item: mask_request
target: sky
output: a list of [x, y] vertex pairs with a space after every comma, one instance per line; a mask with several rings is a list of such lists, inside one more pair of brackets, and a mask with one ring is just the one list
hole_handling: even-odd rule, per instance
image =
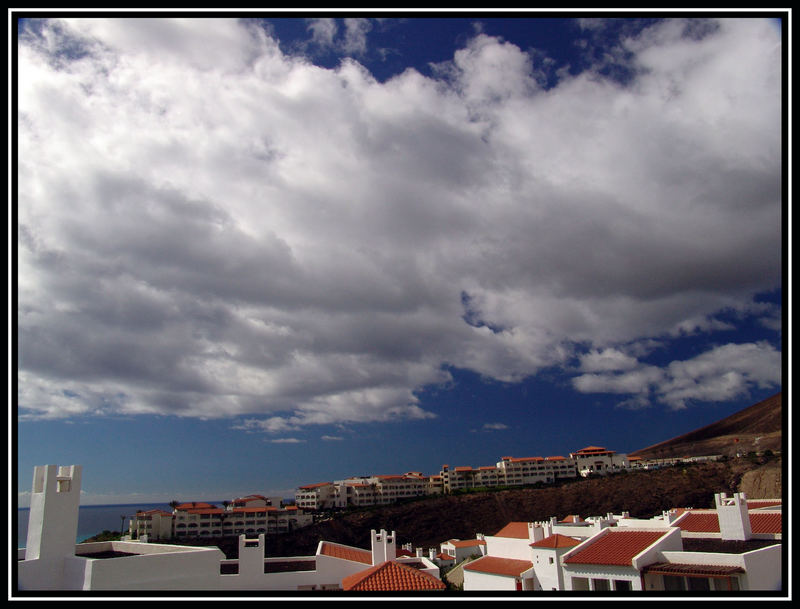
[[625, 454], [707, 425], [782, 390], [785, 311], [789, 299], [784, 164], [785, 53], [780, 16], [740, 14], [382, 14], [211, 14], [32, 14], [16, 23], [16, 172], [10, 311], [14, 310], [9, 425], [19, 505], [27, 505], [34, 465], [81, 464], [83, 504], [227, 499], [253, 493], [291, 497], [304, 484], [377, 474], [438, 473], [443, 465], [492, 466], [504, 456], [554, 456], [596, 444]]

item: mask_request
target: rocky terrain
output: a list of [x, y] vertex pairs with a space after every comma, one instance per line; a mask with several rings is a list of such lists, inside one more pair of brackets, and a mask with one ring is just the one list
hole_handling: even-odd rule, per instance
[[782, 393], [778, 393], [717, 422], [680, 436], [631, 453], [628, 456], [639, 456], [646, 459], [720, 454], [732, 457], [738, 453], [745, 454], [749, 452], [780, 451], [782, 447], [782, 430], [783, 424]]

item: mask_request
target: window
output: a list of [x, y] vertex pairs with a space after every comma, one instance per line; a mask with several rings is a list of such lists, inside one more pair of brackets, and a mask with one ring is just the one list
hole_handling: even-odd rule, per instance
[[631, 582], [628, 580], [614, 580], [614, 589], [618, 591], [631, 591]]
[[687, 578], [688, 590], [693, 591], [706, 591], [710, 590], [710, 586], [708, 578], [700, 577], [691, 577]]
[[592, 579], [594, 591], [606, 591], [610, 590], [610, 584], [609, 580], [603, 579]]

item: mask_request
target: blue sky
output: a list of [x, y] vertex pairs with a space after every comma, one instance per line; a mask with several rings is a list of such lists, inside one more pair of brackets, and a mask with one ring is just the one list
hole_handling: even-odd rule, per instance
[[36, 15], [18, 28], [16, 238], [16, 385], [12, 390], [18, 500], [25, 506], [35, 464], [82, 464], [85, 504], [225, 499], [251, 493], [291, 495], [299, 485], [360, 475], [439, 471], [442, 465], [491, 465], [504, 456], [559, 456], [592, 444], [628, 453], [720, 419], [782, 390], [785, 303], [782, 98], [784, 54], [779, 20], [760, 16], [573, 14], [378, 14], [205, 15], [186, 14], [141, 18]]

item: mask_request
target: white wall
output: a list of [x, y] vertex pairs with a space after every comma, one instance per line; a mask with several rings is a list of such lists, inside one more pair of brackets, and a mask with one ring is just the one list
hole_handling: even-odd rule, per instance
[[463, 570], [463, 591], [477, 591], [481, 590], [490, 591], [512, 591], [516, 590], [516, 578], [512, 576], [506, 576], [477, 572], [475, 571]]
[[529, 539], [509, 538], [505, 537], [485, 536], [486, 546], [486, 555], [491, 556], [524, 560], [530, 560], [531, 552], [530, 544], [533, 542]]
[[745, 583], [744, 587], [749, 590], [782, 590], [782, 546], [779, 544], [748, 552], [743, 555], [746, 573], [743, 579]]

